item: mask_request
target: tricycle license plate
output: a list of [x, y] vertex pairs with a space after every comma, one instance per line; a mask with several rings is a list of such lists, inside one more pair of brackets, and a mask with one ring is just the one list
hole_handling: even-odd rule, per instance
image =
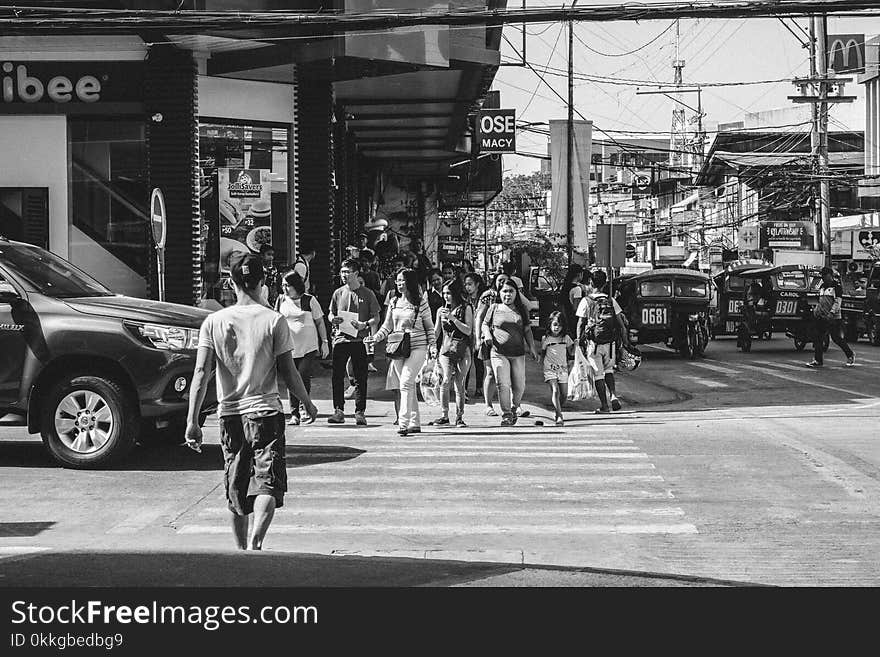
[[729, 301], [728, 312], [731, 314], [740, 314], [742, 311], [743, 300], [739, 299], [731, 299]]
[[777, 300], [775, 315], [797, 315], [797, 300]]
[[654, 327], [664, 327], [668, 325], [669, 319], [668, 315], [670, 310], [665, 306], [647, 306], [642, 308], [641, 313], [641, 321], [642, 325]]

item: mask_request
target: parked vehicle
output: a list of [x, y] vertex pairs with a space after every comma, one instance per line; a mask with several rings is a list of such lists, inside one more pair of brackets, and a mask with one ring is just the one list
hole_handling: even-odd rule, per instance
[[[821, 282], [821, 277], [817, 268], [796, 264], [788, 264], [776, 266], [767, 266], [749, 270], [741, 273], [747, 289], [752, 285], [761, 286], [760, 300], [769, 318], [769, 331], [782, 332], [793, 341], [796, 351], [803, 351], [807, 344], [812, 343], [815, 337], [815, 322], [813, 316], [813, 309], [818, 302], [818, 293]], [[751, 348], [751, 334], [743, 329], [738, 336], [742, 350], [748, 352]], [[826, 337], [825, 350], [829, 346]]]
[[743, 317], [743, 305], [745, 300], [746, 286], [741, 273], [768, 266], [761, 263], [735, 263], [730, 265], [722, 272], [714, 277], [714, 281], [717, 301], [716, 305], [717, 311], [711, 322], [711, 337], [730, 335], [738, 335]]
[[709, 310], [711, 281], [708, 275], [694, 270], [675, 268], [648, 271], [619, 281], [617, 298], [629, 324], [630, 339], [636, 344], [666, 343], [688, 358], [695, 358], [704, 354], [709, 342]]
[[848, 342], [856, 342], [863, 334], [871, 344], [880, 346], [880, 288], [880, 260], [868, 268], [866, 276], [855, 279], [845, 276], [842, 281], [843, 295], [841, 308]]
[[[0, 416], [7, 414], [3, 424], [25, 425], [30, 433], [40, 433], [50, 455], [65, 467], [100, 468], [124, 458], [141, 435], [173, 434], [182, 441], [200, 325], [209, 312], [200, 309], [117, 295], [62, 258], [39, 247], [0, 238]], [[203, 408], [202, 419], [216, 406], [214, 385], [208, 385], [209, 395]]]

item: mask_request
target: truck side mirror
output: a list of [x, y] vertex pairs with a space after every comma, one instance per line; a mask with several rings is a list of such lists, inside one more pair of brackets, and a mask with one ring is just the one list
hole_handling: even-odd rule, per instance
[[0, 303], [7, 304], [11, 304], [21, 299], [21, 297], [12, 285], [7, 282], [0, 281]]

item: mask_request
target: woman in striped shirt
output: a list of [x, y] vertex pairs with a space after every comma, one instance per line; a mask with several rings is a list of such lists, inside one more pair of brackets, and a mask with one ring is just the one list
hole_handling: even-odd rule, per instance
[[417, 396], [416, 378], [425, 362], [429, 345], [434, 340], [434, 327], [427, 298], [421, 291], [417, 272], [412, 269], [404, 269], [397, 274], [396, 283], [398, 295], [391, 303], [383, 325], [372, 338], [377, 342], [383, 340], [393, 331], [401, 331], [408, 332], [410, 336], [410, 355], [404, 359], [391, 359], [389, 369], [399, 381], [400, 408], [398, 420], [398, 434], [402, 436], [414, 433], [420, 433], [420, 419]]

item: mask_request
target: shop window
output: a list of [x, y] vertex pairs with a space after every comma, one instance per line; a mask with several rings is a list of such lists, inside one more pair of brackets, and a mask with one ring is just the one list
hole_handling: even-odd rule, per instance
[[[288, 190], [288, 127], [281, 125], [253, 125], [214, 121], [200, 123], [199, 131], [201, 235], [203, 286], [207, 297], [226, 303], [232, 299], [225, 270], [231, 250], [254, 253], [262, 243], [271, 242], [276, 254], [275, 266], [284, 270], [291, 260], [288, 246], [293, 228], [290, 224]], [[230, 193], [229, 184], [220, 189], [219, 180], [234, 182], [242, 175], [255, 186], [262, 178], [268, 182], [268, 191], [262, 187], [249, 197], [243, 192]]]
[[148, 200], [149, 196], [145, 136], [145, 126], [141, 121], [113, 119], [70, 118], [68, 126], [70, 161], [71, 219], [69, 260], [118, 292], [140, 296], [146, 296], [146, 280], [150, 251], [148, 227]]

